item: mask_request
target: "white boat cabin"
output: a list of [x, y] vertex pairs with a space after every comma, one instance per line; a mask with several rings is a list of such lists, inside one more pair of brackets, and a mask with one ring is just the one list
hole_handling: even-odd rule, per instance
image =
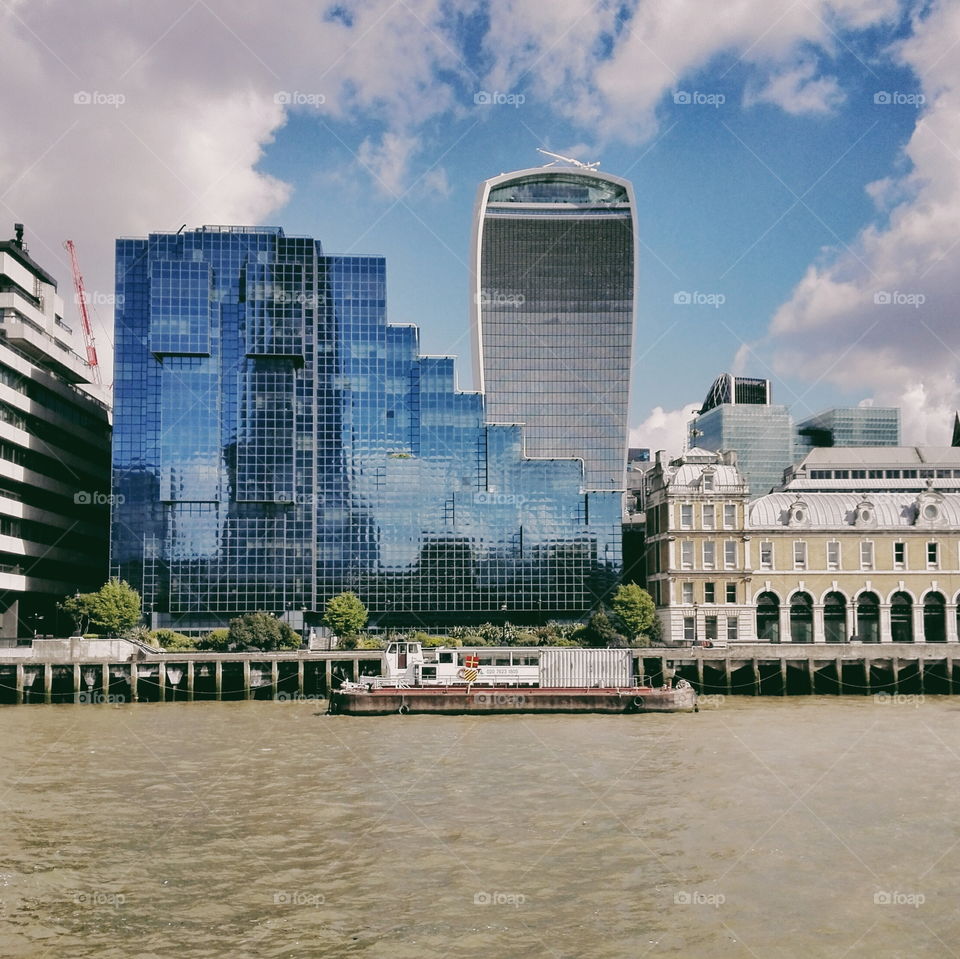
[[538, 654], [528, 651], [498, 651], [496, 659], [458, 648], [436, 647], [434, 654], [428, 660], [420, 642], [389, 642], [384, 655], [384, 670], [380, 684], [391, 685], [420, 686], [479, 685], [534, 686], [539, 685], [540, 671]]

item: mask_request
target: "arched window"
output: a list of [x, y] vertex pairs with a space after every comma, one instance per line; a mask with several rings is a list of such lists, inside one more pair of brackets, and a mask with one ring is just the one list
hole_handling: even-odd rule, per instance
[[900, 643], [910, 643], [914, 642], [913, 629], [913, 616], [912, 601], [909, 595], [903, 592], [896, 592], [891, 599], [891, 625], [892, 641]]
[[842, 643], [846, 641], [847, 635], [847, 599], [839, 592], [830, 592], [824, 599], [824, 623], [825, 639], [827, 643]]
[[924, 625], [924, 637], [926, 642], [946, 642], [946, 618], [945, 599], [940, 593], [932, 592], [926, 595], [924, 599], [923, 621]]
[[790, 620], [791, 642], [796, 643], [811, 643], [813, 639], [813, 604], [812, 597], [803, 591], [793, 595], [790, 604]]
[[757, 636], [759, 640], [771, 643], [779, 643], [780, 639], [779, 632], [779, 600], [775, 593], [769, 592], [764, 592], [757, 597], [756, 604]]
[[863, 643], [879, 643], [879, 599], [875, 594], [867, 592], [860, 595], [857, 600], [857, 636]]

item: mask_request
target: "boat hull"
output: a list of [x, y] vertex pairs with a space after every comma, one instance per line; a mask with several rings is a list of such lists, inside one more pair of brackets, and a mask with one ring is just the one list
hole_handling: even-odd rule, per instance
[[580, 688], [570, 687], [509, 689], [504, 687], [453, 687], [380, 688], [371, 690], [337, 690], [332, 692], [329, 712], [350, 715], [563, 713], [665, 713], [694, 711], [697, 706], [697, 697], [693, 688], [661, 689], [643, 687], [633, 688]]

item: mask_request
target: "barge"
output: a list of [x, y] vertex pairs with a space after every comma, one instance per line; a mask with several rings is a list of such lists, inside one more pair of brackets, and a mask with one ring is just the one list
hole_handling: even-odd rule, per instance
[[544, 648], [516, 656], [501, 653], [494, 661], [486, 661], [477, 653], [442, 647], [435, 648], [434, 657], [428, 660], [419, 642], [390, 642], [385, 652], [382, 676], [361, 676], [357, 682], [345, 682], [330, 694], [330, 713], [352, 715], [538, 713], [637, 713], [697, 711], [697, 694], [686, 680], [656, 688], [633, 675], [631, 650], [623, 649]]

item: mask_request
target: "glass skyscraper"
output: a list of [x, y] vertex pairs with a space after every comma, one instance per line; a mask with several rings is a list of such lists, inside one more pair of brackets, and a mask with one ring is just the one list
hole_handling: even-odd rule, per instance
[[155, 624], [198, 629], [218, 625], [242, 611], [264, 609], [316, 622], [330, 596], [352, 588], [381, 622], [403, 624], [578, 616], [615, 581], [620, 569], [620, 495], [614, 492], [585, 492], [579, 461], [526, 459], [520, 427], [486, 425], [482, 394], [456, 391], [453, 358], [419, 356], [417, 327], [386, 324], [385, 262], [377, 256], [325, 256], [318, 241], [285, 236], [280, 228], [205, 227], [197, 230], [117, 241], [117, 319], [111, 564], [140, 590]]
[[636, 217], [630, 181], [582, 167], [563, 165], [530, 169], [496, 176], [480, 185], [476, 204], [471, 259], [471, 300], [475, 379], [486, 398], [489, 422], [524, 424], [527, 455], [534, 457], [582, 457], [588, 489], [624, 489], [636, 276]]
[[835, 408], [824, 411], [797, 424], [797, 460], [803, 457], [810, 449], [818, 447], [845, 447], [900, 446], [900, 408], [865, 406], [849, 408]]

